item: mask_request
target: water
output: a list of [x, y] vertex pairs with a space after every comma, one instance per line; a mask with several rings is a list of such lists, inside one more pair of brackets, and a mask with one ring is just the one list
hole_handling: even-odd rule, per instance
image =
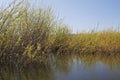
[[80, 56], [82, 57], [64, 56], [65, 57], [61, 56], [63, 57], [58, 57], [52, 62], [50, 62], [50, 64], [43, 65], [30, 67], [23, 70], [17, 70], [11, 67], [12, 68], [4, 67], [0, 68], [0, 80], [120, 80], [120, 57], [118, 56], [110, 56], [106, 57], [100, 56]]

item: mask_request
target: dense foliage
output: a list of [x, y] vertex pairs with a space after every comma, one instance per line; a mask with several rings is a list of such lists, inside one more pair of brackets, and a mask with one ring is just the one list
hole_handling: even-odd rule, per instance
[[100, 32], [93, 32], [93, 31], [86, 33], [72, 34], [67, 25], [63, 23], [54, 16], [52, 11], [51, 8], [42, 8], [36, 9], [25, 5], [24, 1], [19, 1], [21, 2], [14, 2], [12, 3], [7, 7], [1, 10], [0, 11], [0, 63], [3, 64], [3, 63], [8, 64], [19, 64], [23, 65], [37, 63], [42, 63], [48, 60], [49, 55], [53, 54], [56, 55], [75, 54], [81, 54], [79, 55], [86, 54], [94, 54], [92, 55], [99, 54], [106, 55], [119, 54], [120, 52], [120, 32], [111, 30]]

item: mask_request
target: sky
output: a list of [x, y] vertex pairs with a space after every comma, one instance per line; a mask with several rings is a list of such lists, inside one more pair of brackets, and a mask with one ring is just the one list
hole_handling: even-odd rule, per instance
[[[64, 19], [64, 23], [68, 24], [69, 26], [69, 27], [73, 32], [74, 33], [82, 31], [89, 31], [93, 29], [100, 30], [108, 29], [112, 28], [117, 29], [120, 25], [120, 0], [42, 0], [43, 4], [45, 4], [47, 6], [51, 6], [53, 10], [55, 15], [59, 16], [59, 18], [63, 18]], [[40, 2], [40, 0], [30, 0], [31, 2], [32, 3], [36, 5], [42, 5], [38, 2]], [[12, 1], [10, 0], [0, 0], [0, 6], [2, 2], [2, 6], [4, 6], [3, 3], [5, 4], [10, 2], [8, 1]]]

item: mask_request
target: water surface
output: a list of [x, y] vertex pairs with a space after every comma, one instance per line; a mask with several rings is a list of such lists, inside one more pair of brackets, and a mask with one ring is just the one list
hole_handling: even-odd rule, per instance
[[105, 57], [101, 56], [80, 56], [82, 57], [74, 56], [60, 56], [62, 57], [57, 57], [52, 61], [49, 62], [49, 64], [37, 66], [35, 64], [35, 66], [24, 69], [25, 70], [17, 69], [17, 70], [12, 67], [1, 67], [0, 70], [0, 80], [120, 80], [120, 61], [119, 56], [109, 56]]

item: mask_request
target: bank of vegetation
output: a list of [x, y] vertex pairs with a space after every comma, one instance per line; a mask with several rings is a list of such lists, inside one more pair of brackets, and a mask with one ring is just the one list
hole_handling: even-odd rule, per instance
[[32, 7], [28, 6], [25, 5], [27, 4], [23, 1], [19, 1], [21, 2], [14, 1], [7, 7], [0, 10], [0, 65], [7, 64], [11, 64], [26, 65], [30, 64], [43, 63], [47, 61], [51, 54], [52, 55], [57, 56], [74, 54], [85, 55], [94, 55], [98, 54], [105, 55], [119, 55], [120, 51], [120, 32], [117, 30], [110, 30], [102, 31], [98, 32], [93, 30], [94, 31], [84, 33], [72, 34], [70, 30], [66, 24], [62, 23], [54, 14], [51, 8], [42, 8], [36, 9]]

